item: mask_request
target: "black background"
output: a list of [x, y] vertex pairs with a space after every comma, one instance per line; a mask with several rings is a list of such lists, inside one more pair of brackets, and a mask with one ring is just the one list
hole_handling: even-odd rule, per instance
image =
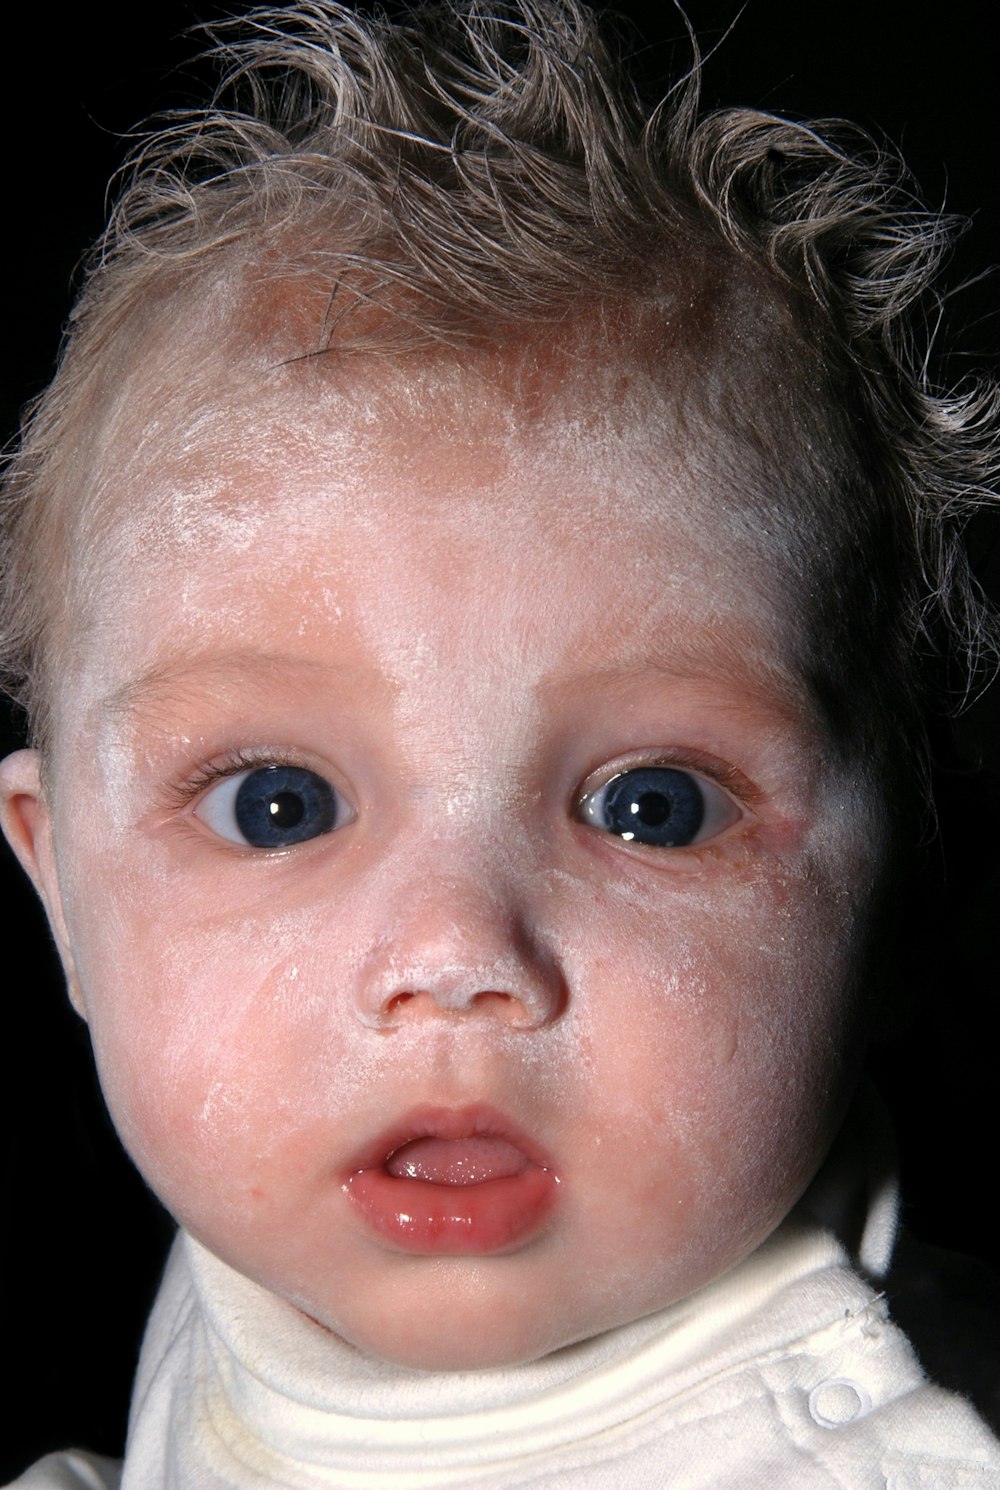
[[[74, 1443], [118, 1453], [139, 1333], [170, 1227], [119, 1150], [94, 1086], [85, 1028], [66, 1005], [42, 916], [7, 855], [0, 865], [4, 922], [3, 1161], [0, 1337], [11, 1373], [0, 1434], [0, 1481], [48, 1448]], [[2, 423], [12, 432], [19, 407], [48, 380], [77, 260], [103, 223], [105, 182], [122, 156], [121, 136], [149, 111], [198, 99], [203, 92], [182, 31], [219, 8], [151, 0], [140, 6], [115, 2], [69, 9], [56, 25], [48, 8], [12, 7], [3, 24], [4, 88], [0, 93], [4, 218]], [[906, 977], [925, 998], [913, 1026], [892, 1048], [876, 1053], [872, 1066], [897, 1118], [910, 1226], [924, 1239], [1000, 1262], [994, 1210], [1000, 893], [997, 772], [1000, 709], [989, 695], [961, 731], [961, 751], [940, 774], [941, 832], [920, 882], [918, 908], [904, 938]], [[973, 0], [905, 5], [868, 0], [822, 5], [796, 0], [751, 0], [740, 17], [738, 0], [689, 0], [687, 11], [707, 50], [736, 24], [705, 70], [706, 103], [745, 103], [799, 116], [844, 115], [900, 143], [931, 201], [974, 220], [953, 261], [952, 282], [967, 279], [1000, 259], [1000, 216], [996, 193], [998, 37], [993, 7]], [[953, 314], [962, 328], [953, 376], [975, 365], [998, 368], [997, 276], [956, 295]], [[683, 27], [672, 4], [624, 7], [651, 42], [668, 44], [642, 59], [649, 81], [669, 81], [671, 54], [684, 65]], [[0, 745], [17, 744], [16, 725], [8, 725]], [[989, 574], [990, 536], [981, 539]]]

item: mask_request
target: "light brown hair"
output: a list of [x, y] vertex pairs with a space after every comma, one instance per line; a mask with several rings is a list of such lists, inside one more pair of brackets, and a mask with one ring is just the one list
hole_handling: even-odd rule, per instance
[[800, 363], [813, 369], [812, 409], [759, 411], [730, 379], [725, 410], [717, 387], [691, 415], [757, 441], [776, 469], [794, 456], [814, 476], [790, 513], [787, 481], [746, 520], [782, 529], [811, 592], [804, 663], [819, 700], [837, 726], [883, 746], [893, 731], [919, 760], [919, 722], [931, 696], [967, 691], [984, 656], [994, 654], [992, 618], [967, 564], [962, 531], [971, 511], [994, 497], [998, 466], [995, 389], [982, 383], [941, 390], [929, 377], [929, 347], [940, 316], [934, 285], [953, 225], [921, 208], [900, 163], [845, 124], [804, 125], [743, 108], [698, 115], [698, 62], [656, 110], [645, 109], [592, 12], [574, 0], [462, 0], [409, 11], [401, 21], [367, 17], [327, 0], [254, 10], [213, 38], [224, 81], [209, 108], [176, 116], [146, 137], [130, 165], [107, 231], [95, 250], [53, 382], [29, 415], [3, 487], [1, 670], [11, 693], [28, 711], [36, 741], [46, 744], [61, 601], [88, 513], [80, 442], [98, 440], [102, 390], [143, 328], [178, 298], [237, 284], [241, 318], [259, 330], [275, 284], [297, 278], [322, 286], [321, 311], [299, 334], [299, 357], [399, 355], [513, 336], [530, 323], [563, 323], [596, 306], [628, 303], [655, 311], [665, 289], [709, 273], [761, 287], [791, 312]]

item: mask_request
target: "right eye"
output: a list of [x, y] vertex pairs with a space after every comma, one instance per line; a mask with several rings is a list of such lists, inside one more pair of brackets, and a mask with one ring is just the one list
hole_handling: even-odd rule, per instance
[[206, 792], [195, 809], [195, 816], [223, 839], [245, 846], [269, 850], [283, 849], [328, 833], [353, 821], [353, 812], [345, 801], [325, 779], [309, 769], [292, 765], [274, 764], [240, 772], [224, 778]]

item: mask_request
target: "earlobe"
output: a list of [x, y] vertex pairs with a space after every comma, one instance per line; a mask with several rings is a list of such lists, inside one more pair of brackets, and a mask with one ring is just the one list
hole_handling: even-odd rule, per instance
[[41, 780], [41, 756], [37, 750], [20, 750], [0, 761], [0, 825], [11, 847], [42, 900], [65, 972], [70, 1000], [82, 1017], [86, 1017], [80, 992], [62, 907], [54, 848], [51, 816]]

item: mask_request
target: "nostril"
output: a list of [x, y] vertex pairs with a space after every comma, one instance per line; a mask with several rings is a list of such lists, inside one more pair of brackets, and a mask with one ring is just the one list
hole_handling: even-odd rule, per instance
[[[475, 994], [453, 998], [430, 995], [426, 996], [427, 1004], [441, 1007], [451, 1014], [466, 1015], [472, 1012], [508, 1016], [510, 1006], [518, 1004], [515, 995], [500, 991], [486, 990]], [[384, 1011], [387, 1016], [397, 1015], [408, 1005], [422, 996], [413, 991], [400, 991], [387, 1000]]]
[[487, 990], [474, 995], [470, 1002], [470, 1007], [474, 1007], [485, 1013], [493, 1012], [504, 1013], [507, 1007], [517, 1002], [516, 998], [510, 993]]
[[432, 1017], [436, 1014], [462, 1019], [470, 1017], [496, 1021], [511, 1027], [528, 1028], [538, 1023], [523, 1000], [515, 993], [487, 988], [477, 992], [438, 991], [434, 993], [426, 993], [416, 989], [400, 989], [385, 1000], [378, 1022], [384, 1026], [391, 1026], [421, 1018]]
[[526, 1029], [535, 1028], [539, 1022], [533, 1015], [530, 1006], [515, 994], [501, 991], [488, 990], [475, 995], [470, 1002], [468, 1011], [494, 1020], [507, 1026], [512, 1029]]

